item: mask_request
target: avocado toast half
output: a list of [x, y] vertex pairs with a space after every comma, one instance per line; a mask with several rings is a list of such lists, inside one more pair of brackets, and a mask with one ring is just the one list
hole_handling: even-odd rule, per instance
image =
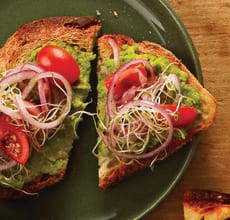
[[137, 171], [147, 167], [151, 167], [155, 162], [164, 159], [178, 150], [192, 139], [196, 133], [209, 127], [213, 122], [216, 112], [216, 102], [212, 95], [203, 87], [195, 77], [175, 55], [171, 52], [159, 45], [148, 41], [137, 43], [130, 37], [124, 35], [114, 34], [107, 34], [99, 38], [98, 43], [99, 60], [98, 65], [98, 114], [99, 120], [98, 124], [99, 142], [97, 147], [99, 187], [105, 189], [111, 185], [115, 184]]
[[[68, 113], [55, 131], [48, 131], [50, 137], [39, 147], [35, 146], [33, 140], [31, 143], [30, 133], [25, 132], [29, 140], [29, 157], [25, 164], [17, 164], [10, 169], [1, 168], [0, 175], [0, 198], [19, 198], [34, 193], [63, 179], [67, 166], [73, 142], [75, 138], [75, 129], [81, 119], [78, 115], [74, 115], [74, 113], [84, 110], [88, 102], [86, 102], [90, 88], [89, 80], [91, 68], [91, 61], [97, 57], [93, 54], [93, 50], [96, 40], [101, 28], [100, 22], [92, 17], [71, 17], [63, 16], [61, 17], [53, 17], [41, 19], [22, 25], [6, 42], [0, 50], [0, 71], [3, 80], [6, 75], [12, 78], [9, 74], [17, 72], [17, 68], [21, 68], [25, 64], [29, 63], [29, 67], [36, 65], [36, 56], [42, 48], [48, 45], [56, 46], [68, 52], [76, 61], [80, 70], [80, 77], [71, 87], [72, 89], [71, 106]], [[47, 93], [52, 94], [53, 99], [57, 98], [54, 90], [50, 86]], [[1, 154], [1, 166], [3, 167], [4, 163], [4, 158]], [[68, 93], [60, 86], [54, 87], [63, 90], [63, 94]], [[35, 70], [28, 69], [22, 71], [33, 73]], [[59, 79], [54, 82], [48, 85], [58, 85]], [[7, 141], [1, 139], [1, 143], [6, 145]], [[24, 88], [16, 83], [16, 87], [19, 85], [19, 89]], [[38, 97], [35, 91], [33, 96]], [[41, 125], [40, 121], [38, 121], [37, 125]], [[32, 122], [35, 120], [32, 115]], [[43, 131], [47, 132], [46, 127]], [[1, 94], [1, 99], [4, 97]]]

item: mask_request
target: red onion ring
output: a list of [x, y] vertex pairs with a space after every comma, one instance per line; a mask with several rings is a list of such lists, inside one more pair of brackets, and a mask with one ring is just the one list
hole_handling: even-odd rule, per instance
[[30, 70], [22, 70], [24, 71], [17, 72], [13, 74], [7, 75], [0, 80], [0, 90], [4, 90], [11, 85], [16, 83], [21, 82], [26, 79], [30, 79], [34, 77], [37, 73], [38, 74], [37, 72]]
[[21, 71], [21, 67], [23, 66], [20, 66], [13, 69], [9, 69], [11, 70], [6, 71], [4, 75], [5, 77], [19, 72]]
[[130, 88], [124, 92], [123, 96], [122, 94], [121, 102], [118, 102], [118, 104], [122, 104], [121, 105], [130, 101], [134, 98], [136, 94], [137, 89], [138, 88], [132, 87]]
[[11, 69], [7, 71], [6, 70], [5, 76], [8, 76], [22, 71], [27, 70], [31, 70], [39, 73], [44, 72], [44, 71], [45, 70], [40, 67], [32, 63], [26, 63], [24, 64], [23, 64], [13, 69]]
[[115, 102], [113, 98], [113, 93], [115, 84], [117, 80], [121, 73], [125, 71], [126, 69], [132, 65], [141, 63], [142, 64], [146, 65], [149, 70], [151, 75], [154, 75], [154, 70], [150, 63], [147, 60], [143, 59], [135, 59], [137, 60], [133, 60], [125, 64], [115, 72], [113, 79], [111, 83], [111, 85], [107, 95], [107, 99], [106, 110], [109, 117], [111, 119], [116, 111]]
[[147, 77], [143, 75], [143, 73], [137, 68], [134, 70], [138, 72], [138, 77], [141, 84], [142, 85], [147, 82]]
[[[47, 112], [49, 109], [47, 103], [46, 96], [45, 92], [47, 91], [51, 91], [48, 89], [49, 90], [45, 90], [45, 87], [48, 87], [49, 89], [49, 84], [48, 80], [44, 79], [43, 79], [39, 81], [38, 82], [38, 88], [40, 101], [41, 103], [41, 107], [43, 112]], [[26, 63], [22, 65], [21, 70], [32, 70], [38, 73], [42, 73], [46, 71], [45, 70], [37, 65], [36, 65], [32, 63]], [[27, 92], [25, 90], [24, 92], [24, 97]], [[51, 93], [49, 93], [48, 96], [51, 97]]]
[[[43, 112], [47, 112], [49, 109], [47, 103], [51, 98], [51, 94], [50, 89], [46, 90], [45, 88], [47, 87], [48, 88], [50, 87], [49, 82], [47, 79], [43, 79], [39, 81], [38, 82], [38, 86], [39, 96], [41, 104], [41, 107]], [[36, 65], [32, 63], [26, 63], [22, 65], [21, 70], [32, 70], [38, 73], [42, 73], [46, 71], [45, 70], [37, 65]], [[47, 92], [48, 92], [48, 96], [47, 94], [49, 100], [47, 102], [46, 93]], [[24, 98], [28, 92], [26, 91], [24, 91]]]
[[119, 67], [120, 63], [119, 54], [119, 49], [117, 44], [113, 38], [108, 38], [108, 42], [110, 45], [113, 51], [114, 61], [115, 66], [116, 68]]
[[[51, 97], [51, 93], [49, 87], [50, 87], [49, 85], [49, 81], [45, 78], [46, 79], [42, 79], [38, 81], [38, 89], [39, 95], [41, 106], [42, 112], [44, 112], [44, 113], [49, 111], [48, 103], [46, 95], [48, 96], [48, 100], [50, 101]], [[48, 95], [46, 94], [48, 91]], [[47, 88], [49, 89], [46, 89]]]
[[171, 119], [168, 114], [163, 108], [156, 104], [152, 102], [144, 100], [138, 100], [136, 101], [132, 101], [128, 103], [121, 108], [119, 112], [120, 113], [131, 106], [135, 105], [142, 106], [153, 109], [157, 112], [158, 112], [167, 120], [169, 128], [168, 131], [168, 135], [166, 139], [161, 145], [156, 148], [153, 147], [153, 150], [147, 152], [140, 155], [136, 155], [128, 153], [120, 152], [120, 151], [116, 149], [116, 143], [114, 139], [115, 133], [114, 135], [115, 125], [113, 122], [111, 124], [108, 142], [106, 146], [108, 147], [111, 152], [118, 156], [122, 158], [131, 159], [144, 159], [152, 157], [157, 155], [165, 149], [168, 145], [172, 139], [173, 133], [173, 125]]
[[16, 95], [15, 99], [16, 103], [17, 106], [23, 119], [27, 121], [30, 124], [38, 128], [45, 129], [49, 129], [57, 127], [61, 122], [68, 114], [71, 109], [72, 97], [72, 90], [71, 86], [67, 80], [61, 75], [57, 73], [53, 72], [45, 72], [43, 73], [37, 74], [36, 76], [31, 79], [27, 86], [28, 86], [31, 90], [36, 83], [36, 82], [44, 78], [55, 78], [59, 80], [63, 83], [64, 86], [66, 91], [66, 95], [67, 99], [66, 100], [66, 104], [63, 110], [63, 113], [53, 121], [49, 122], [41, 122], [35, 119], [34, 118], [32, 114], [30, 114], [26, 108], [25, 103], [24, 105], [23, 97], [19, 95]]
[[[71, 108], [72, 96], [72, 90], [71, 86], [67, 80], [61, 75], [57, 73], [53, 72], [42, 72], [38, 73], [33, 70], [40, 71], [43, 70], [38, 67], [37, 69], [35, 65], [29, 64], [25, 64], [23, 68], [28, 69], [34, 69], [32, 70], [23, 70], [6, 76], [0, 80], [0, 93], [3, 93], [5, 89], [6, 89], [13, 84], [18, 83], [26, 79], [31, 79], [27, 85], [21, 95], [20, 94], [15, 96], [15, 106], [17, 106], [16, 111], [4, 105], [0, 98], [0, 110], [14, 119], [23, 119], [27, 121], [32, 125], [39, 128], [46, 129], [57, 127], [60, 123], [66, 116], [69, 112]], [[54, 121], [45, 123], [38, 121], [34, 118], [32, 114], [30, 114], [26, 108], [24, 101], [38, 81], [40, 84], [40, 91], [39, 93], [41, 101], [42, 106], [47, 110], [47, 103], [44, 88], [44, 83], [41, 87], [41, 83], [43, 83], [43, 80], [47, 80], [47, 78], [54, 78], [61, 81], [64, 87], [62, 91], [66, 93], [66, 104], [62, 110], [62, 114]]]
[[0, 160], [3, 159], [4, 161], [4, 163], [1, 163], [0, 161], [0, 171], [9, 169], [17, 165], [17, 162], [11, 158], [7, 156], [7, 155], [1, 148], [0, 151]]
[[13, 110], [5, 106], [0, 102], [0, 108], [1, 112], [2, 112], [14, 119], [21, 119], [21, 116], [18, 110]]
[[[29, 70], [25, 70], [23, 71], [14, 73], [14, 74], [7, 75], [0, 80], [0, 92], [2, 95], [5, 89], [13, 84], [20, 82], [21, 82], [26, 79], [30, 79], [34, 77], [37, 73], [33, 71]], [[14, 110], [5, 106], [2, 102], [1, 98], [0, 101], [0, 110], [4, 113], [10, 116], [11, 118], [16, 119], [21, 119], [21, 117], [18, 110]]]
[[45, 71], [45, 70], [37, 65], [36, 65], [32, 63], [26, 63], [21, 66], [21, 71], [24, 70], [32, 70], [38, 73], [41, 73]]

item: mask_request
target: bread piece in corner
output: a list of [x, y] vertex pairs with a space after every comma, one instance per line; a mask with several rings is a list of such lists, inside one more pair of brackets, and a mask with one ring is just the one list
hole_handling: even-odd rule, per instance
[[215, 191], [196, 189], [191, 189], [193, 190], [189, 190], [185, 191], [184, 196], [183, 206], [184, 212], [184, 219], [187, 220], [229, 220], [230, 218], [230, 194]]

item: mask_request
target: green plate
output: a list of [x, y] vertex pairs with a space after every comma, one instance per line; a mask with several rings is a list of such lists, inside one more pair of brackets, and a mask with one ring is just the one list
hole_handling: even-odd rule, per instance
[[[84, 123], [80, 124], [79, 133], [80, 139], [75, 143], [76, 147], [73, 150], [65, 179], [61, 182], [52, 187], [45, 189], [37, 196], [31, 198], [18, 201], [0, 201], [0, 215], [1, 219], [21, 219], [48, 220], [53, 219], [57, 220], [66, 219], [70, 220], [81, 219], [137, 219], [142, 217], [162, 201], [178, 181], [192, 158], [198, 138], [195, 138], [192, 142], [169, 158], [156, 165], [153, 172], [147, 169], [128, 178], [121, 183], [105, 191], [98, 189], [97, 166], [97, 159], [91, 154], [91, 150], [96, 142], [97, 135], [93, 126], [92, 119], [85, 117]], [[132, 37], [137, 41], [146, 40], [154, 41], [173, 51], [188, 67], [202, 83], [202, 76], [199, 62], [192, 42], [182, 23], [167, 3], [163, 0], [127, 0], [123, 1], [101, 0], [38, 0], [34, 1], [28, 0], [1, 0], [0, 15], [0, 45], [2, 46], [8, 37], [21, 25], [27, 22], [43, 17], [63, 15], [72, 15], [76, 16], [89, 15], [97, 16], [102, 21], [103, 27], [102, 33], [113, 33], [126, 34]], [[94, 86], [92, 95], [95, 99], [95, 62], [92, 74], [92, 82]], [[95, 111], [95, 102], [89, 106], [88, 110]], [[99, 11], [101, 15], [97, 15]]]

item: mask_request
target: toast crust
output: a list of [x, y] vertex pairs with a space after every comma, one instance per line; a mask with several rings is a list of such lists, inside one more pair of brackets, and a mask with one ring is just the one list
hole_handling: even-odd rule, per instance
[[[144, 41], [140, 43], [136, 43], [133, 39], [127, 36], [113, 34], [103, 35], [100, 39], [99, 37], [98, 43], [99, 53], [98, 74], [103, 74], [104, 76], [99, 76], [99, 78], [103, 78], [106, 74], [103, 69], [103, 65], [104, 61], [113, 58], [113, 52], [108, 42], [108, 38], [112, 38], [117, 44], [120, 50], [123, 44], [136, 45], [138, 48], [138, 53], [143, 54], [150, 54], [158, 56], [165, 56], [169, 61], [177, 63], [179, 68], [188, 74], [188, 78], [187, 83], [192, 85], [199, 93], [201, 97], [202, 103], [202, 116], [199, 120], [190, 131], [189, 134], [185, 140], [173, 140], [167, 148], [166, 151], [168, 152], [163, 152], [158, 156], [157, 160], [161, 160], [167, 157], [172, 154], [183, 146], [183, 145], [192, 140], [192, 139], [196, 133], [207, 128], [212, 124], [216, 114], [216, 102], [214, 98], [199, 82], [194, 76], [178, 58], [171, 52], [158, 44], [147, 41]], [[126, 165], [120, 162], [116, 158], [100, 157], [98, 158], [99, 172], [99, 188], [105, 189], [109, 186], [117, 183], [121, 180], [137, 171], [150, 166], [150, 165], [154, 158], [138, 161], [140, 162], [134, 162], [130, 165]]]
[[[22, 64], [31, 52], [33, 50], [42, 45], [48, 41], [58, 41], [65, 42], [72, 45], [77, 45], [80, 49], [80, 50], [89, 52], [93, 50], [96, 40], [101, 28], [101, 23], [93, 17], [73, 17], [62, 16], [58, 17], [53, 17], [40, 19], [23, 25], [11, 36], [8, 39], [0, 50], [0, 72], [16, 67], [18, 65]], [[27, 196], [23, 191], [27, 193], [33, 193], [37, 192], [45, 187], [52, 185], [62, 180], [66, 171], [66, 167], [54, 175], [48, 175], [48, 174], [39, 176], [29, 183], [25, 184], [21, 191], [9, 188], [0, 187], [0, 198], [11, 199], [21, 198]]]
[[96, 38], [100, 30], [101, 25], [99, 21], [92, 17], [73, 17], [62, 16], [58, 17], [53, 17], [41, 19], [23, 25], [10, 37], [8, 39], [5, 44], [0, 50], [0, 72], [4, 71], [8, 69], [13, 68], [17, 65], [21, 64], [27, 58], [31, 51], [49, 40], [67, 42], [68, 44], [77, 45], [81, 50], [86, 51], [92, 51], [95, 44]]
[[31, 195], [37, 195], [37, 192], [48, 186], [50, 186], [56, 183], [57, 183], [63, 179], [66, 171], [66, 169], [62, 169], [64, 170], [60, 170], [57, 174], [53, 175], [42, 175], [37, 177], [31, 182], [24, 185], [23, 189], [19, 190], [18, 190], [11, 188], [6, 188], [0, 187], [0, 198], [5, 199], [18, 199]]

